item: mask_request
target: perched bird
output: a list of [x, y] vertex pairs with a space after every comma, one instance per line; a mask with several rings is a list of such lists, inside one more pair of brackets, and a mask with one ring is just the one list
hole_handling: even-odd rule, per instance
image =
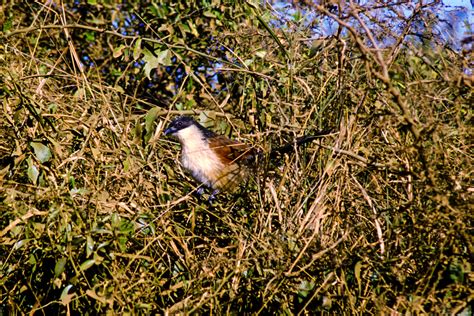
[[[247, 180], [251, 173], [255, 172], [258, 162], [258, 158], [263, 156], [263, 152], [257, 150], [249, 145], [232, 140], [222, 135], [218, 135], [196, 122], [193, 118], [186, 116], [179, 116], [172, 121], [164, 132], [165, 135], [171, 135], [177, 138], [181, 145], [181, 162], [184, 168], [191, 173], [192, 176], [204, 186], [213, 190], [209, 199], [212, 200], [218, 192], [223, 191], [233, 192], [244, 182]], [[293, 142], [273, 150], [269, 153], [270, 160], [278, 155], [292, 151], [295, 145], [301, 145], [322, 136], [327, 135], [330, 131], [324, 131], [315, 135], [305, 136], [297, 139]], [[203, 193], [202, 186], [198, 192]]]

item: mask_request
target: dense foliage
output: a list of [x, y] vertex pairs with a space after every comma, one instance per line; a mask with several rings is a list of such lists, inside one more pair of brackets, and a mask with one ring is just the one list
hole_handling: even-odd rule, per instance
[[[451, 50], [438, 35], [437, 3], [371, 1], [365, 4], [301, 1], [288, 6], [265, 1], [265, 7], [253, 1], [216, 1], [153, 2], [149, 1], [57, 2], [3, 2], [1, 11], [0, 92], [3, 107], [0, 118], [0, 313], [194, 313], [389, 313], [472, 313], [473, 283], [472, 89], [472, 49]], [[162, 136], [163, 127], [175, 114], [191, 114], [215, 131], [269, 150], [298, 136], [331, 127], [335, 133], [282, 159], [280, 166], [267, 166], [236, 195], [220, 195], [213, 205], [195, 196], [196, 184], [177, 163], [178, 145]]]

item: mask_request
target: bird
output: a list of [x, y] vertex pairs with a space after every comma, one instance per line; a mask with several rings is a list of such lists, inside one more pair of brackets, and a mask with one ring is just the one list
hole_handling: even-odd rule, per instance
[[[250, 145], [229, 138], [223, 135], [219, 135], [201, 125], [189, 116], [179, 116], [172, 120], [164, 132], [164, 136], [172, 136], [176, 138], [181, 145], [181, 149], [180, 160], [182, 165], [192, 176], [196, 180], [201, 184], [197, 192], [200, 196], [205, 192], [204, 187], [211, 189], [212, 192], [208, 200], [212, 201], [219, 192], [235, 192], [256, 170], [259, 164], [258, 160], [264, 156], [263, 152]], [[273, 150], [268, 154], [269, 158], [273, 159], [282, 154], [292, 151], [295, 147], [312, 141], [315, 139], [329, 134], [332, 130], [325, 130], [316, 134], [304, 136], [296, 139], [295, 141]]]

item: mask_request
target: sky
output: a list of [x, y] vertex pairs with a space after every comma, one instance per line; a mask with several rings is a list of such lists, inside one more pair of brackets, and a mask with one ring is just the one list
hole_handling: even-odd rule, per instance
[[[471, 28], [471, 32], [472, 32], [474, 21], [474, 0], [445, 0], [441, 1], [447, 6], [451, 6], [454, 9], [456, 9], [465, 11], [466, 16], [469, 24], [470, 24]], [[455, 7], [459, 7], [458, 8], [454, 8]]]
[[458, 6], [463, 6], [467, 7], [467, 8], [472, 10], [472, 3], [470, 3], [470, 0], [444, 0], [443, 3], [447, 5]]
[[[474, 0], [443, 0], [442, 3], [449, 7], [448, 8], [443, 17], [450, 25], [454, 27], [454, 30], [450, 31], [447, 31], [444, 33], [454, 41], [454, 47], [459, 48], [461, 47], [458, 43], [464, 38], [470, 35], [473, 35], [474, 27]], [[445, 30], [449, 30], [450, 28], [446, 26]]]

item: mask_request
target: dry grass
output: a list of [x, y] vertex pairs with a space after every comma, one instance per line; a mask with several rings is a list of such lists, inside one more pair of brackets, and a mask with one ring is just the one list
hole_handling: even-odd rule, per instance
[[[335, 126], [337, 133], [286, 157], [279, 168], [267, 170], [234, 196], [221, 195], [213, 206], [193, 196], [194, 183], [177, 164], [178, 145], [161, 136], [165, 124], [175, 114], [187, 112], [156, 107], [103, 82], [99, 71], [79, 72], [73, 41], [54, 51], [40, 49], [45, 37], [32, 45], [26, 36], [11, 36], [0, 52], [2, 110], [0, 116], [0, 250], [0, 311], [18, 313], [154, 313], [255, 313], [259, 312], [300, 313], [457, 313], [468, 310], [473, 297], [472, 132], [472, 81], [463, 74], [463, 57], [438, 47], [423, 61], [424, 52], [414, 47], [398, 54], [390, 65], [375, 64], [386, 56], [375, 56], [351, 39], [330, 41], [309, 57], [303, 44], [288, 44], [288, 53], [297, 69], [278, 62], [276, 53], [255, 62], [251, 69], [228, 69], [225, 73], [238, 82], [243, 92], [235, 96], [216, 98], [221, 108], [210, 102], [192, 110], [216, 117], [214, 129], [229, 130], [232, 124], [234, 135], [267, 149], [303, 133]], [[279, 47], [267, 33], [248, 27], [235, 37], [250, 47]], [[31, 143], [43, 143], [53, 155], [43, 160]], [[58, 30], [44, 30], [55, 40]]]

